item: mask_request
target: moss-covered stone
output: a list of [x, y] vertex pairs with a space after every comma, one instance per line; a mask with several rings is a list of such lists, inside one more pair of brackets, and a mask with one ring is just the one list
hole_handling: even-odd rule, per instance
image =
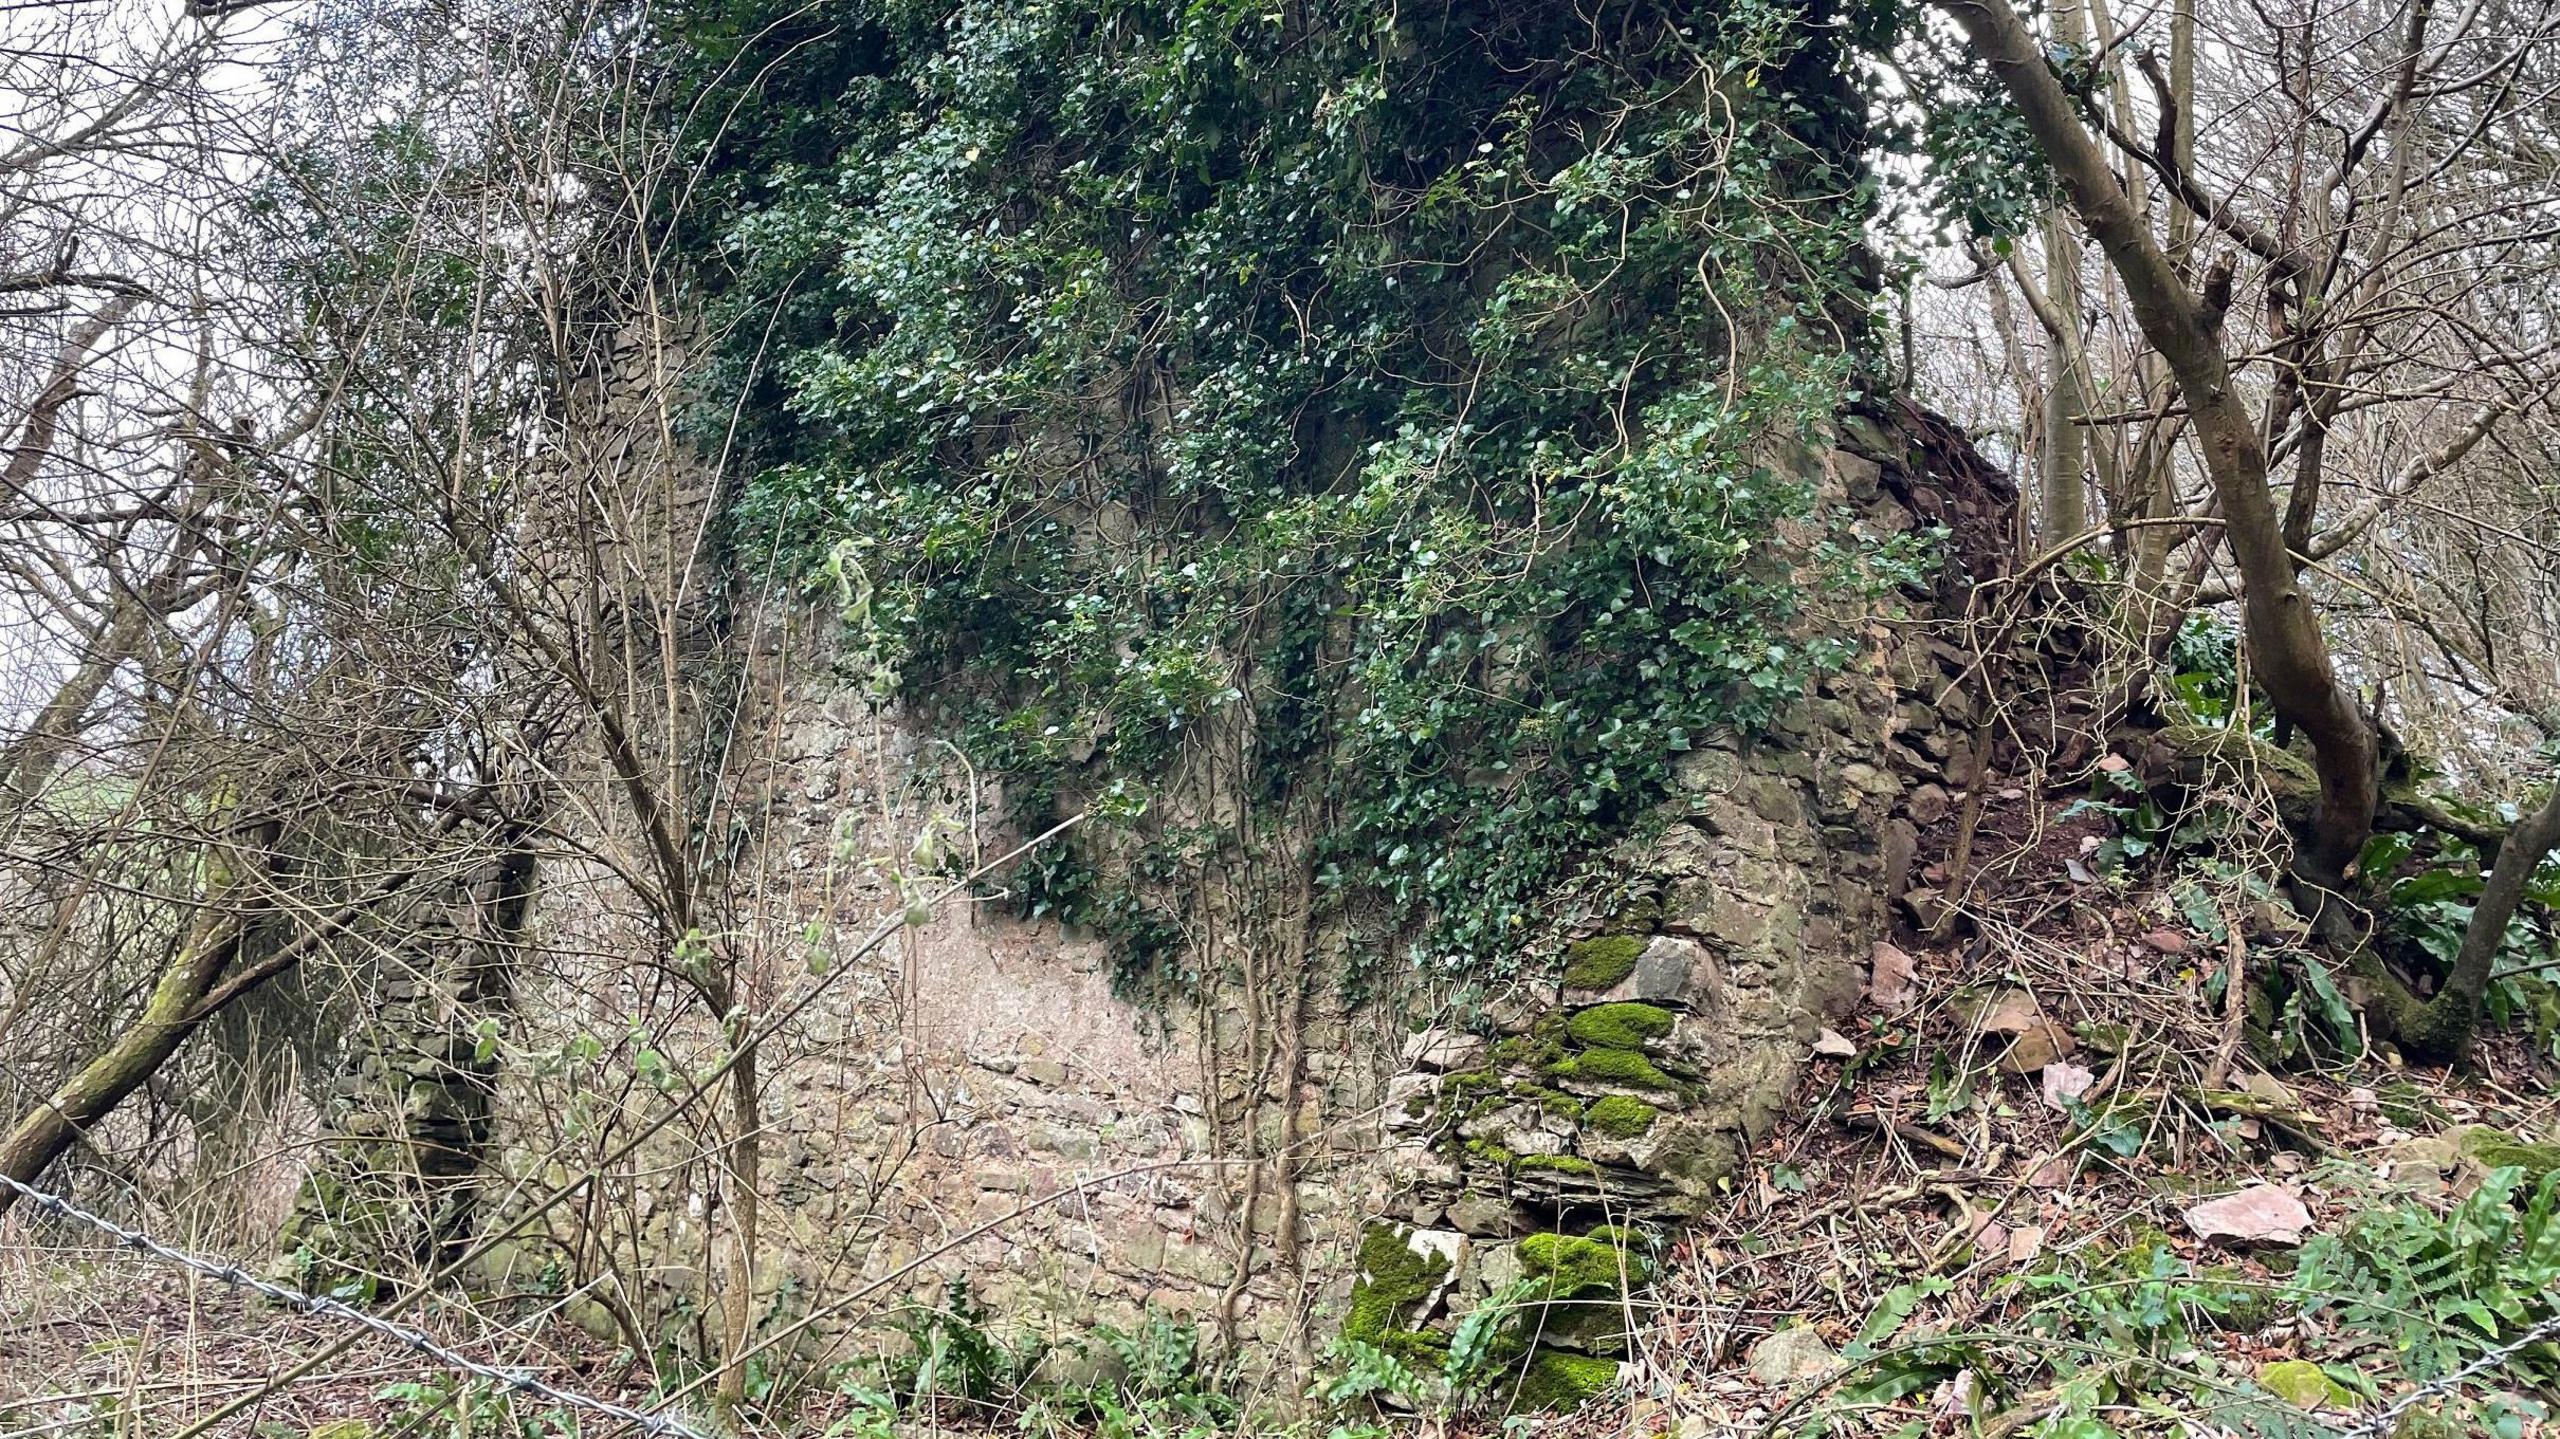
[[2261, 1387], [2297, 1408], [2306, 1410], [2351, 1409], [2357, 1403], [2353, 1393], [2333, 1379], [2316, 1362], [2296, 1359], [2265, 1363], [2258, 1371], [2257, 1380]]
[[1582, 1237], [1548, 1232], [1526, 1236], [1516, 1248], [1524, 1276], [1540, 1283], [1542, 1296], [1556, 1301], [1620, 1295], [1628, 1282], [1641, 1283], [1649, 1277], [1649, 1264], [1624, 1246], [1619, 1231], [1609, 1230]]
[[1632, 1050], [1619, 1048], [1594, 1048], [1553, 1062], [1546, 1070], [1549, 1077], [1561, 1081], [1580, 1080], [1661, 1091], [1677, 1090], [1676, 1082], [1645, 1056]]
[[1542, 1346], [1607, 1357], [1623, 1357], [1631, 1348], [1630, 1311], [1623, 1297], [1615, 1294], [1595, 1299], [1563, 1301], [1526, 1306], [1521, 1319], [1522, 1328], [1535, 1335]]
[[1582, 990], [1605, 990], [1617, 984], [1632, 972], [1642, 951], [1644, 940], [1633, 934], [1613, 934], [1581, 940], [1567, 947], [1563, 982], [1567, 988]]
[[1649, 1131], [1660, 1113], [1652, 1104], [1628, 1095], [1610, 1094], [1593, 1101], [1583, 1112], [1583, 1122], [1591, 1129], [1613, 1138], [1632, 1139]]
[[1514, 1391], [1515, 1409], [1560, 1412], [1577, 1408], [1616, 1382], [1620, 1366], [1615, 1360], [1541, 1349], [1527, 1359]]
[[1521, 1171], [1539, 1171], [1580, 1175], [1596, 1175], [1599, 1171], [1598, 1166], [1591, 1161], [1576, 1156], [1557, 1154], [1530, 1154], [1516, 1156], [1512, 1168]]
[[2419, 1087], [2403, 1078], [2378, 1085], [2376, 1096], [2379, 1111], [2386, 1120], [2405, 1130], [2423, 1130], [2446, 1116], [2439, 1106], [2434, 1105]]
[[[2151, 740], [2177, 758], [2183, 771], [2192, 767], [2248, 774], [2272, 789], [2280, 804], [2290, 807], [2315, 803], [2319, 794], [2319, 779], [2312, 762], [2302, 754], [2267, 743], [2243, 729], [2217, 725], [2181, 724], [2164, 727]], [[2198, 779], [2204, 775], [2188, 774], [2181, 778]]]
[[2523, 1142], [2507, 1132], [2480, 1125], [2465, 1133], [2460, 1144], [2460, 1155], [2488, 1169], [2512, 1167], [2522, 1169], [2528, 1183], [2538, 1183], [2555, 1169], [2560, 1169], [2560, 1145]]
[[1609, 922], [1612, 927], [1622, 931], [1645, 932], [1652, 930], [1661, 922], [1665, 908], [1663, 895], [1657, 890], [1649, 890], [1630, 898], [1610, 916]]
[[2280, 1308], [2275, 1286], [2236, 1265], [2213, 1265], [2202, 1270], [2202, 1277], [2213, 1284], [2220, 1307], [2211, 1320], [2213, 1327], [2229, 1333], [2250, 1333], [2264, 1329], [2276, 1320]]
[[1671, 1013], [1660, 1007], [1635, 1001], [1596, 1005], [1573, 1014], [1567, 1024], [1567, 1033], [1573, 1040], [1588, 1047], [1635, 1051], [1670, 1034], [1675, 1019]]
[[1410, 1362], [1434, 1363], [1446, 1350], [1446, 1340], [1415, 1327], [1420, 1309], [1449, 1277], [1450, 1260], [1436, 1253], [1419, 1252], [1409, 1244], [1409, 1232], [1394, 1225], [1372, 1224], [1364, 1230], [1360, 1251], [1360, 1269], [1342, 1326], [1342, 1337], [1375, 1345]]

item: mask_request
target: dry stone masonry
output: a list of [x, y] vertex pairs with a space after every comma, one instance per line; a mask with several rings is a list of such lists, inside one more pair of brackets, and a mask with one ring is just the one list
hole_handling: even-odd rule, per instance
[[[1938, 823], [1970, 775], [1971, 751], [1958, 716], [1940, 713], [1965, 658], [1901, 624], [1878, 627], [1862, 663], [1822, 683], [1766, 736], [1714, 740], [1683, 757], [1656, 836], [1627, 848], [1617, 863], [1638, 880], [1636, 901], [1568, 946], [1558, 979], [1499, 1006], [1488, 1037], [1435, 1029], [1416, 1035], [1385, 1089], [1388, 1133], [1415, 1179], [1368, 1229], [1347, 1334], [1415, 1349], [1442, 1343], [1453, 1322], [1524, 1274], [1559, 1276], [1537, 1296], [1563, 1309], [1541, 1325], [1527, 1401], [1560, 1401], [1605, 1378], [1603, 1361], [1622, 1352], [1625, 1287], [1644, 1280], [1651, 1238], [1721, 1202], [1749, 1153], [1778, 1115], [1825, 1026], [1846, 1016], [1911, 880], [1921, 827]], [[1859, 507], [1860, 525], [1893, 530], [1923, 520], [1948, 524], [1957, 547], [1936, 591], [1915, 600], [1915, 620], [1961, 608], [1970, 576], [1999, 562], [1975, 537], [2001, 533], [2007, 485], [1929, 417], [1908, 411], [1896, 431], [1851, 419], [1838, 448], [1817, 459], [1836, 497]], [[1831, 623], [1857, 625], [1869, 615], [1832, 614]]]
[[[1802, 698], [1769, 734], [1713, 738], [1679, 759], [1677, 793], [1608, 860], [1629, 902], [1583, 926], [1540, 982], [1497, 997], [1474, 1021], [1424, 1027], [1320, 997], [1303, 1017], [1303, 1061], [1278, 1092], [1240, 1072], [1246, 1005], [1216, 990], [1146, 1010], [1115, 997], [1100, 944], [987, 903], [956, 906], [848, 972], [768, 1054], [765, 1251], [757, 1276], [768, 1325], [793, 1323], [817, 1297], [870, 1285], [931, 1297], [957, 1277], [999, 1328], [1067, 1344], [1099, 1322], [1129, 1329], [1150, 1312], [1195, 1320], [1261, 1365], [1302, 1369], [1345, 1340], [1435, 1368], [1459, 1319], [1495, 1294], [1531, 1308], [1515, 1403], [1562, 1406], [1608, 1381], [1625, 1349], [1627, 1299], [1647, 1282], [1659, 1242], [1724, 1195], [1783, 1106], [1823, 1028], [1852, 1005], [1920, 842], [1968, 778], [1967, 720], [1938, 706], [1957, 655], [1930, 648], [1923, 623], [1961, 606], [1969, 578], [1996, 564], [2008, 496], [2001, 482], [1929, 416], [1846, 417], [1834, 447], [1791, 455], [1868, 534], [1947, 524], [1957, 536], [1935, 590], [1843, 599], [1821, 621], [1857, 638], [1861, 657]], [[777, 936], [767, 994], [808, 965], [836, 964], [822, 951], [900, 903], [893, 880], [853, 857], [897, 852], [931, 822], [966, 860], [1012, 842], [985, 830], [991, 789], [909, 716], [875, 710], [860, 674], [835, 675], [797, 639], [772, 643], [741, 690], [774, 698], [740, 719], [740, 747], [763, 754], [764, 820], [737, 865], [752, 881], [747, 932]], [[616, 1244], [651, 1258], [655, 1281], [700, 1296], [717, 1284], [700, 1176], [671, 1161]], [[526, 1024], [567, 1030], [610, 1022], [589, 996], [526, 996]], [[872, 1304], [817, 1333], [878, 1324], [888, 1306]], [[582, 920], [542, 915], [555, 939]]]

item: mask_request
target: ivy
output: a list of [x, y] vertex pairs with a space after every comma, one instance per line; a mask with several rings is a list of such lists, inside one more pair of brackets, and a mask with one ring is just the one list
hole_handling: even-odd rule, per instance
[[1818, 0], [1661, 1], [1613, 10], [1602, 32], [1569, 6], [1316, 0], [1296, 5], [862, 0], [819, 27], [765, 0], [697, 0], [667, 21], [674, 95], [705, 122], [699, 150], [719, 261], [702, 277], [748, 410], [736, 444], [757, 468], [730, 512], [737, 554], [855, 596], [852, 649], [903, 698], [937, 707], [1028, 824], [1114, 794], [1120, 832], [1013, 876], [1027, 908], [1111, 933], [1134, 984], [1180, 958], [1169, 861], [1152, 884], [1129, 855], [1164, 852], [1165, 794], [1207, 778], [1234, 813], [1175, 847], [1190, 862], [1305, 834], [1319, 898], [1367, 925], [1341, 981], [1356, 990], [1399, 968], [1474, 978], [1506, 973], [1546, 930], [1560, 888], [1663, 797], [1675, 759], [1711, 732], [1762, 725], [1844, 652], [1803, 636], [1807, 596], [1861, 564], [1816, 502], [1800, 457], [1859, 391], [1872, 271], [1860, 230], [1875, 201], [1860, 159], [1869, 107], [1851, 59], [1889, 17]]

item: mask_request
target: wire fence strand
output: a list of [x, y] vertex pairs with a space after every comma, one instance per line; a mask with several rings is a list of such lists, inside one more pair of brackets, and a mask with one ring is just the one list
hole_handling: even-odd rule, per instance
[[2460, 1368], [2417, 1387], [2354, 1426], [2340, 1432], [2339, 1439], [2381, 1439], [2395, 1433], [2402, 1418], [2419, 1404], [2454, 1391], [2466, 1382], [2502, 1369], [2524, 1350], [2560, 1337], [2560, 1314], [2554, 1314], [2531, 1327], [2506, 1344], [2485, 1352]]
[[648, 1435], [672, 1439], [713, 1439], [709, 1432], [667, 1413], [653, 1413], [555, 1386], [528, 1369], [482, 1363], [455, 1350], [421, 1330], [382, 1319], [339, 1300], [312, 1294], [259, 1277], [235, 1262], [196, 1254], [164, 1243], [141, 1229], [124, 1226], [87, 1210], [65, 1198], [0, 1173], [0, 1183], [39, 1210], [111, 1235], [122, 1247], [253, 1293], [296, 1311], [350, 1323], [394, 1341], [444, 1369], [485, 1380], [509, 1392], [533, 1396], [553, 1404], [621, 1421]]

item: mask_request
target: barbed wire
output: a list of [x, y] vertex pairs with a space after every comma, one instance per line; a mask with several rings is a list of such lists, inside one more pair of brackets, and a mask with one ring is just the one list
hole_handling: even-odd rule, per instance
[[340, 1300], [311, 1294], [259, 1277], [232, 1261], [203, 1256], [168, 1245], [140, 1229], [123, 1226], [87, 1210], [65, 1198], [0, 1173], [0, 1184], [42, 1211], [82, 1224], [113, 1237], [124, 1247], [232, 1286], [246, 1289], [299, 1312], [346, 1321], [397, 1342], [443, 1368], [483, 1379], [511, 1392], [535, 1396], [551, 1403], [619, 1420], [647, 1434], [672, 1439], [713, 1439], [709, 1434], [667, 1414], [655, 1414], [554, 1386], [527, 1369], [484, 1364], [449, 1348], [422, 1331], [374, 1316]]
[[[381, 1319], [334, 1298], [314, 1295], [259, 1277], [235, 1262], [200, 1255], [166, 1244], [140, 1229], [120, 1225], [64, 1198], [0, 1173], [0, 1184], [43, 1211], [87, 1226], [114, 1238], [122, 1246], [238, 1288], [244, 1288], [299, 1312], [339, 1319], [386, 1337], [444, 1368], [486, 1380], [506, 1390], [623, 1421], [646, 1434], [673, 1439], [712, 1439], [712, 1435], [670, 1415], [644, 1411], [549, 1384], [531, 1371], [482, 1363], [451, 1349], [420, 1330]], [[2470, 1380], [2499, 1369], [2535, 1344], [2560, 1340], [2560, 1313], [2536, 1324], [2505, 1345], [2489, 1350], [2452, 1372], [2421, 1385], [2351, 1427], [2336, 1432], [2338, 1439], [2378, 1439], [2395, 1431], [2400, 1419], [2417, 1405], [2450, 1392]]]
[[2465, 1365], [2437, 1379], [2424, 1383], [2351, 1428], [2339, 1431], [2338, 1439], [2376, 1439], [2394, 1433], [2401, 1418], [2421, 1402], [2447, 1393], [2471, 1379], [2503, 1367], [2517, 1355], [2536, 1344], [2560, 1338], [2560, 1314], [2553, 1314], [2505, 1345], [2483, 1353]]

